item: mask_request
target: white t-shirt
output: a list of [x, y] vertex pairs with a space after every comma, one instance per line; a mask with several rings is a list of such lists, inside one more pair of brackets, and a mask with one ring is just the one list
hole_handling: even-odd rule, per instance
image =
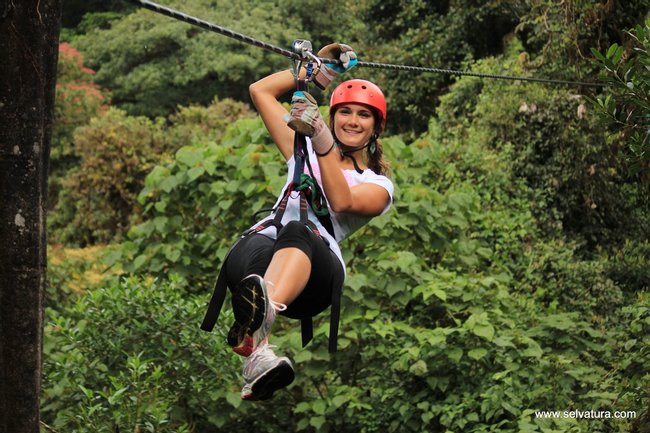
[[[345, 263], [338, 243], [346, 238], [369, 222], [373, 218], [370, 217], [347, 213], [337, 213], [332, 210], [328, 202], [328, 206], [336, 240], [332, 237], [318, 219], [310, 207], [308, 211], [308, 218], [316, 225], [322, 236], [328, 240], [330, 248], [339, 259], [345, 271]], [[387, 213], [392, 203], [394, 190], [393, 182], [385, 176], [376, 174], [369, 168], [360, 173], [353, 169], [342, 169], [343, 174], [350, 187], [366, 183], [373, 183], [385, 188], [391, 198], [381, 214]], [[297, 192], [293, 192], [288, 200], [286, 209], [282, 219], [282, 226], [291, 221], [300, 219], [300, 197]], [[314, 177], [322, 188], [322, 182], [317, 157], [312, 149], [311, 142], [307, 138], [307, 148]], [[283, 192], [292, 181], [295, 163], [293, 157], [287, 161], [288, 173]], [[275, 227], [271, 226], [258, 233], [275, 239], [277, 235]], [[275, 212], [252, 226], [255, 228], [263, 222], [274, 218]], [[275, 202], [274, 209], [278, 206], [282, 198], [282, 193]], [[309, 169], [305, 166], [304, 172], [309, 174]]]

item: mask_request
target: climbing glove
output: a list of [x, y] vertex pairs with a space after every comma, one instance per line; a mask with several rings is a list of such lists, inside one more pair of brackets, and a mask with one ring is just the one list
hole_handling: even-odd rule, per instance
[[358, 63], [357, 56], [353, 49], [349, 45], [336, 43], [332, 43], [324, 47], [317, 53], [318, 57], [332, 59], [340, 60], [343, 64], [325, 63], [321, 66], [319, 73], [314, 78], [315, 83], [322, 89], [325, 89], [336, 76], [345, 72], [353, 68]]
[[316, 101], [309, 93], [301, 91], [296, 91], [293, 95], [291, 105], [291, 112], [288, 122], [288, 126], [295, 131], [311, 138], [312, 146], [314, 150], [317, 154], [322, 156], [328, 153], [334, 145], [334, 140], [331, 131], [325, 123], [320, 115], [319, 109]]

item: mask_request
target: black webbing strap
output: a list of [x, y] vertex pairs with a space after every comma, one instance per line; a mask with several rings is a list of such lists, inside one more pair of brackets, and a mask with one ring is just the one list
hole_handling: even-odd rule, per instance
[[227, 291], [227, 284], [225, 271], [228, 258], [230, 253], [241, 239], [241, 237], [230, 249], [224, 258], [221, 268], [214, 287], [213, 294], [211, 298], [205, 315], [200, 328], [205, 331], [211, 332], [217, 321], [224, 303]]
[[337, 285], [334, 287], [332, 287], [332, 302], [330, 312], [329, 348], [328, 349], [329, 353], [335, 353], [337, 350], [337, 341], [339, 324], [340, 316], [340, 311], [342, 292], [342, 285]]
[[224, 260], [215, 285], [208, 307], [200, 328], [205, 331], [211, 332], [217, 321], [224, 303], [227, 291], [227, 283], [225, 279], [225, 272], [224, 272], [226, 261]]

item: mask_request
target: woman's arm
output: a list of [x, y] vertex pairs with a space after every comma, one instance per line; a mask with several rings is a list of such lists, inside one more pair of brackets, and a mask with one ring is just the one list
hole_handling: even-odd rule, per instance
[[288, 70], [269, 75], [250, 85], [249, 90], [251, 98], [274, 142], [286, 160], [289, 160], [293, 156], [294, 131], [288, 127], [284, 119], [287, 114], [286, 110], [278, 100], [279, 97], [295, 88], [295, 81], [292, 72]]
[[326, 155], [318, 157], [324, 192], [332, 210], [338, 213], [344, 212], [367, 216], [376, 216], [380, 214], [390, 202], [390, 195], [386, 189], [376, 184], [370, 183], [366, 183], [352, 187], [349, 187], [341, 169], [340, 160], [340, 156], [337, 152], [333, 150]]

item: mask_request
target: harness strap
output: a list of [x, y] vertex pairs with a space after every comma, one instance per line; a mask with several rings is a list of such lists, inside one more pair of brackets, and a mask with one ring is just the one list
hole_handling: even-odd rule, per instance
[[218, 319], [223, 306], [227, 291], [227, 281], [226, 283], [224, 268], [225, 270], [226, 261], [224, 261], [218, 277], [205, 315], [200, 328], [205, 331], [210, 332], [212, 331]]
[[241, 240], [241, 237], [230, 249], [225, 256], [218, 276], [215, 285], [208, 307], [200, 328], [205, 331], [211, 332], [215, 325], [218, 319], [226, 297], [227, 289], [226, 273], [225, 272], [227, 261], [230, 253]]

